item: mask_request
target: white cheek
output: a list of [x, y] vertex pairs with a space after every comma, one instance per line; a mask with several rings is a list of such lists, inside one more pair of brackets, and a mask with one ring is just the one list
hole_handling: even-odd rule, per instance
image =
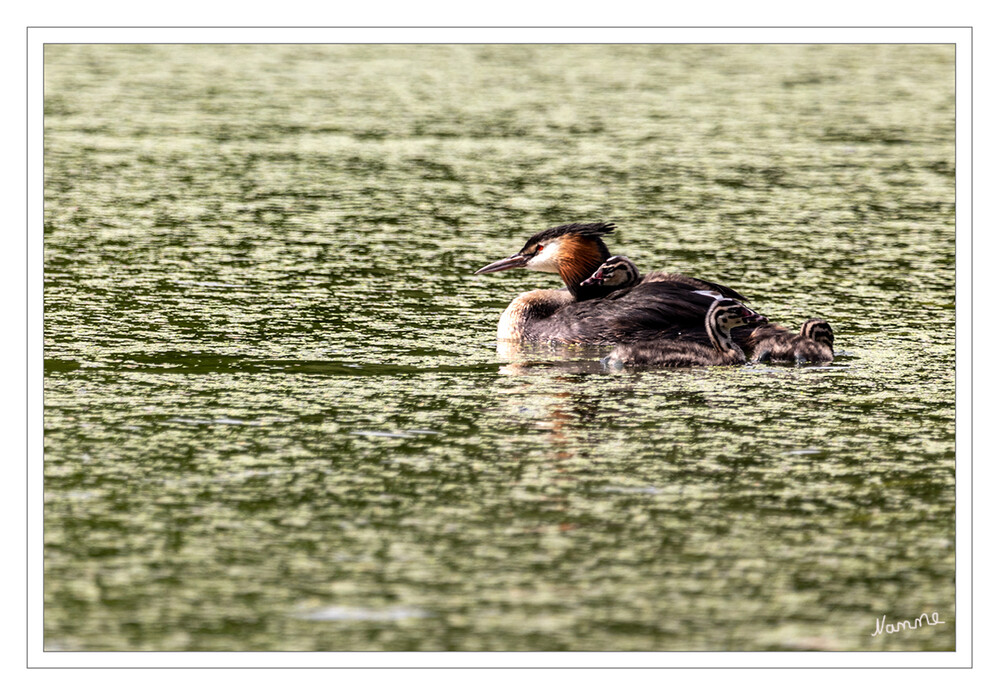
[[559, 244], [553, 244], [544, 247], [541, 252], [534, 256], [526, 263], [526, 267], [535, 271], [556, 273], [559, 272], [558, 265], [556, 261], [556, 250]]

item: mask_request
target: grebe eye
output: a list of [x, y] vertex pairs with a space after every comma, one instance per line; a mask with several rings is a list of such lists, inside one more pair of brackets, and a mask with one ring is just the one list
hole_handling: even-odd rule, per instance
[[536, 248], [536, 253], [541, 252], [544, 248], [544, 246], [542, 245], [538, 245]]

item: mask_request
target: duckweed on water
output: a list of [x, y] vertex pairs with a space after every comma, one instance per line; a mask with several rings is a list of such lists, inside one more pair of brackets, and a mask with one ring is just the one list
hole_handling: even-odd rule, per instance
[[[48, 45], [45, 54], [45, 635], [48, 648], [102, 650], [948, 650], [954, 649], [954, 55], [951, 47], [930, 45], [558, 46], [398, 46]], [[732, 285], [770, 319], [792, 325], [819, 315], [836, 330], [837, 360], [828, 369], [760, 366], [610, 374], [599, 367], [600, 350], [531, 348], [498, 354], [494, 340], [497, 316], [517, 292], [554, 285], [554, 276], [524, 273], [471, 277], [474, 269], [514, 251], [535, 231], [568, 221], [616, 221], [609, 246], [647, 270], [665, 268]], [[936, 610], [945, 624], [872, 638], [875, 618], [901, 619]]]

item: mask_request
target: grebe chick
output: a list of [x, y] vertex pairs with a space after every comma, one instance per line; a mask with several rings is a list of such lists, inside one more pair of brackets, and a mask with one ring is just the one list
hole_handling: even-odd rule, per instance
[[697, 293], [705, 291], [745, 301], [740, 294], [722, 285], [674, 274], [663, 274], [665, 279], [624, 287], [587, 282], [611, 256], [602, 237], [615, 231], [614, 224], [602, 223], [577, 223], [551, 228], [532, 236], [517, 254], [486, 265], [474, 274], [484, 274], [520, 268], [560, 274], [566, 290], [536, 290], [518, 295], [500, 317], [497, 335], [499, 341], [543, 341], [567, 343], [601, 344], [673, 337], [692, 331], [703, 333], [703, 320], [712, 300]]
[[[755, 329], [751, 337], [751, 341], [756, 340], [753, 356], [756, 361], [787, 362], [829, 362], [833, 360], [833, 332], [829, 323], [821, 319], [809, 319], [803, 324], [799, 333], [795, 335], [788, 331], [774, 332], [767, 329], [772, 327], [761, 326]], [[774, 329], [781, 329], [775, 325]]]
[[719, 298], [712, 303], [706, 315], [704, 325], [711, 347], [687, 340], [651, 340], [617, 346], [606, 359], [608, 364], [614, 366], [640, 366], [681, 367], [742, 364], [746, 362], [746, 353], [732, 340], [731, 330], [737, 326], [764, 323], [768, 320], [732, 298]]
[[581, 282], [581, 286], [590, 286], [595, 285], [617, 289], [631, 287], [640, 283], [643, 277], [635, 264], [628, 257], [618, 255], [609, 258], [589, 277]]

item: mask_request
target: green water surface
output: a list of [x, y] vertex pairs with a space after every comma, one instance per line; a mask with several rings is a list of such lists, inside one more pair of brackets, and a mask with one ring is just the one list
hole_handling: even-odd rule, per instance
[[[73, 650], [953, 650], [955, 645], [954, 586], [955, 339], [954, 50], [946, 45], [461, 45], [117, 45], [48, 45], [45, 50], [45, 584], [45, 648]], [[518, 272], [472, 277], [474, 269], [516, 251], [530, 234], [553, 225], [602, 219], [620, 226], [609, 245], [644, 268], [686, 272], [735, 287], [772, 320], [796, 325], [812, 315], [828, 319], [836, 331], [836, 362], [823, 367], [762, 366], [607, 373], [597, 361], [608, 350], [539, 348], [498, 352], [494, 333], [500, 312], [517, 292], [558, 285], [556, 276]], [[934, 610], [946, 624], [872, 638], [875, 618], [903, 621]]]

